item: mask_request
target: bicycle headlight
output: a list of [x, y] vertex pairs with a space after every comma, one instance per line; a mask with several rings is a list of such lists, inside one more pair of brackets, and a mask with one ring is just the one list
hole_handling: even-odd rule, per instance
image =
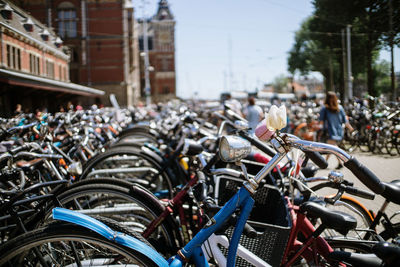
[[75, 162], [71, 163], [68, 167], [67, 170], [71, 175], [81, 175], [82, 173], [82, 166], [81, 162]]
[[222, 161], [227, 162], [236, 162], [244, 158], [250, 154], [251, 150], [251, 143], [246, 140], [240, 137], [236, 136], [223, 136], [221, 139], [219, 146], [219, 155]]

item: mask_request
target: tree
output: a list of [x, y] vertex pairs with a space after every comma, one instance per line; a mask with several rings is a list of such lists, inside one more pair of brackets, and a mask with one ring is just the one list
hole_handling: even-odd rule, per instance
[[286, 75], [282, 74], [275, 77], [273, 83], [272, 83], [274, 88], [276, 89], [278, 93], [284, 93], [287, 88], [289, 82], [289, 78]]
[[374, 87], [379, 95], [382, 93], [390, 93], [391, 91], [390, 64], [388, 61], [382, 60], [381, 61], [374, 63], [373, 68], [374, 77], [376, 77]]
[[[369, 94], [374, 95], [378, 93], [375, 89], [375, 83], [376, 76], [373, 67], [382, 44], [382, 37], [387, 28], [387, 2], [391, 0], [377, 0], [373, 1], [357, 0], [347, 1], [349, 0], [313, 0], [314, 8], [315, 8], [312, 16], [306, 21], [302, 25], [295, 38], [295, 44], [290, 52], [288, 61], [289, 69], [292, 73], [298, 70], [302, 73], [307, 73], [312, 69], [321, 72], [327, 81], [327, 88], [332, 88], [334, 83], [340, 90], [343, 96], [344, 81], [343, 54], [342, 38], [341, 31], [348, 25], [352, 26], [351, 42], [352, 62], [352, 71], [354, 77], [358, 77], [363, 73], [367, 73], [367, 85]], [[396, 16], [396, 27], [400, 27]], [[399, 13], [396, 0], [396, 14]], [[323, 61], [323, 65], [318, 64], [318, 61]]]
[[[340, 77], [339, 75], [338, 77], [340, 66], [336, 60], [335, 49], [325, 46], [318, 37], [319, 33], [311, 31], [311, 24], [315, 22], [316, 17], [310, 17], [302, 23], [300, 30], [296, 32], [295, 39], [295, 43], [293, 47], [289, 52], [288, 65], [288, 70], [293, 74], [299, 71], [302, 76], [312, 71], [319, 71], [324, 77], [326, 90], [334, 90], [334, 85]], [[332, 37], [332, 35], [328, 35], [328, 39]]]
[[386, 24], [386, 31], [384, 30], [382, 36], [382, 41], [384, 46], [389, 48], [391, 53], [390, 73], [391, 79], [391, 91], [393, 101], [397, 96], [395, 84], [394, 61], [393, 63], [394, 53], [394, 45], [400, 45], [400, 1], [386, 0], [388, 1], [383, 1], [382, 6], [382, 13], [386, 13], [388, 16], [385, 18], [384, 16], [383, 29]]

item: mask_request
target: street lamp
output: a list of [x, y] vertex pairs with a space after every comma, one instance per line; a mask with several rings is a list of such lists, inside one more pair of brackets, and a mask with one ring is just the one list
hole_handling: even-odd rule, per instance
[[149, 66], [150, 68], [149, 61], [148, 38], [147, 33], [147, 19], [145, 9], [145, 0], [142, 0], [143, 14], [143, 34], [144, 62], [145, 81], [145, 85], [146, 105], [150, 107], [151, 101], [151, 89], [149, 73]]

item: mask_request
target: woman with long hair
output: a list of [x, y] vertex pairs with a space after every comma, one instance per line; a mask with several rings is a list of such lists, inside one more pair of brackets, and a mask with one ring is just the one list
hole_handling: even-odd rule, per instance
[[[319, 119], [324, 129], [328, 134], [328, 138], [327, 143], [330, 144], [335, 145], [343, 139], [344, 134], [343, 123], [350, 131], [354, 131], [352, 127], [349, 123], [343, 108], [338, 102], [337, 95], [333, 92], [327, 92], [325, 102], [320, 112], [320, 117]], [[339, 163], [336, 169], [339, 169], [343, 167], [339, 159], [338, 158]], [[327, 159], [327, 161], [329, 157], [329, 153]]]

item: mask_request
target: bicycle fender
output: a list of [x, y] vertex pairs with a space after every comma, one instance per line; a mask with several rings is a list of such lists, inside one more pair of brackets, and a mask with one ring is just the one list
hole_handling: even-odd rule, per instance
[[150, 259], [154, 261], [158, 266], [168, 266], [167, 261], [156, 251], [150, 247], [146, 244], [135, 238], [113, 230], [109, 227], [103, 223], [89, 216], [80, 213], [76, 211], [66, 209], [57, 207], [52, 210], [53, 215], [53, 219], [60, 220], [76, 224], [89, 229], [97, 233], [110, 240], [134, 250], [138, 251], [140, 253], [146, 255]]

